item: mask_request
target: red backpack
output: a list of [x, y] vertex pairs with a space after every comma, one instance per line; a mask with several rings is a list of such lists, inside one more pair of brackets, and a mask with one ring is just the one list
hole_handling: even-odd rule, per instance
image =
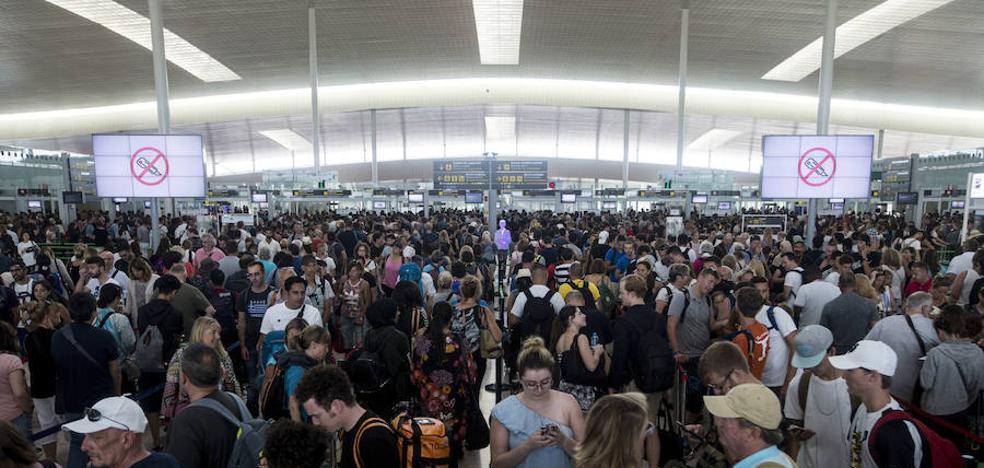
[[876, 439], [875, 435], [883, 424], [894, 421], [908, 421], [914, 424], [924, 440], [923, 451], [929, 450], [930, 466], [935, 467], [958, 467], [967, 466], [955, 444], [949, 440], [942, 437], [923, 423], [905, 411], [894, 410], [886, 412], [874, 425], [868, 438], [869, 451], [876, 464], [881, 464], [878, 454], [873, 448], [873, 443]]

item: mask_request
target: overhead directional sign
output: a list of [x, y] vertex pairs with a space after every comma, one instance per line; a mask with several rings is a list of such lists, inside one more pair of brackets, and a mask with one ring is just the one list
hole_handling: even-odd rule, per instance
[[[479, 190], [488, 189], [490, 184], [489, 161], [485, 160], [442, 160], [434, 162], [433, 168], [434, 188], [438, 190]], [[491, 176], [492, 189], [503, 190], [545, 189], [547, 185], [547, 161], [532, 161], [495, 161]]]

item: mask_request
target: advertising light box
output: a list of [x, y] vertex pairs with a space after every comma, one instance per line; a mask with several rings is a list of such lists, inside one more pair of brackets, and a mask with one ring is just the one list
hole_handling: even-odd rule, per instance
[[761, 198], [768, 199], [862, 198], [869, 197], [871, 163], [874, 139], [873, 135], [844, 135], [828, 136], [769, 135], [762, 137], [763, 162], [761, 172]]
[[971, 185], [969, 189], [970, 198], [976, 199], [980, 198], [984, 198], [984, 173], [974, 173], [971, 178]]
[[175, 197], [204, 198], [206, 194], [202, 139], [200, 135], [116, 134], [92, 134], [97, 196], [103, 197]]

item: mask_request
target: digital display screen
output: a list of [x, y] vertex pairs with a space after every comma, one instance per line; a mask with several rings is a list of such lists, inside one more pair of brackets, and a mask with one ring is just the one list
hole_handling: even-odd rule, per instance
[[408, 201], [411, 203], [423, 203], [424, 196], [423, 193], [416, 193], [412, 192], [408, 194]]
[[483, 202], [483, 193], [479, 192], [468, 192], [465, 196], [465, 203], [472, 204], [479, 204]]
[[832, 210], [843, 210], [844, 208], [844, 203], [842, 202], [834, 202], [830, 204]]
[[29, 200], [27, 203], [28, 208], [31, 209], [41, 209], [42, 207], [42, 202], [39, 200]]
[[202, 135], [117, 134], [93, 134], [92, 139], [97, 195], [101, 197], [174, 197], [204, 198], [206, 195]]
[[83, 204], [83, 193], [79, 191], [67, 191], [63, 193], [63, 204]]
[[373, 209], [379, 210], [384, 209], [386, 209], [387, 205], [388, 204], [384, 201], [373, 201]]
[[268, 203], [268, 194], [261, 192], [255, 192], [251, 193], [251, 203]]
[[611, 210], [617, 209], [617, 202], [602, 202], [602, 209]]
[[718, 210], [730, 210], [732, 205], [730, 201], [722, 201], [718, 202]]
[[691, 199], [691, 202], [695, 204], [706, 204], [708, 200], [708, 196], [706, 195], [700, 195], [694, 194]]
[[961, 201], [955, 200], [950, 202], [950, 208], [953, 209], [964, 209], [965, 207], [965, 201], [959, 200]]
[[898, 192], [896, 201], [898, 205], [913, 205], [918, 203], [918, 192]]
[[128, 198], [124, 197], [112, 197], [112, 202], [116, 204], [126, 203], [128, 202]]
[[576, 194], [574, 193], [562, 193], [561, 196], [561, 202], [564, 203], [576, 203]]
[[984, 173], [976, 173], [972, 175], [971, 182], [971, 186], [969, 189], [971, 199], [972, 198], [984, 198]]
[[152, 202], [148, 200], [146, 200], [145, 202], [144, 200], [144, 205], [145, 209], [151, 209], [152, 207]]
[[863, 198], [869, 197], [871, 170], [871, 165], [874, 137], [870, 135], [805, 136], [800, 135], [768, 135], [763, 137], [762, 149], [763, 155], [760, 185], [762, 198], [769, 199]]
[[837, 203], [844, 203], [846, 199], [842, 198], [831, 198], [827, 201], [832, 204]]
[[681, 210], [679, 209], [670, 209], [669, 211], [669, 215], [672, 216], [680, 216], [681, 212]]

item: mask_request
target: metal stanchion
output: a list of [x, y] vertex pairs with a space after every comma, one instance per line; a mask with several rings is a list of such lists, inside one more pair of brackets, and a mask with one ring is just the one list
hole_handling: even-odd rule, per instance
[[[505, 309], [505, 298], [503, 294], [502, 277], [502, 268], [500, 265], [500, 257], [497, 252], [496, 259], [496, 280], [494, 283], [497, 289], [495, 297], [499, 302], [498, 306], [500, 322], [500, 326], [504, 337], [507, 331], [507, 317]], [[504, 366], [502, 357], [495, 359], [495, 382], [486, 385], [485, 390], [496, 394], [496, 402], [501, 401], [503, 391], [510, 388], [510, 383], [502, 381], [503, 370]], [[501, 345], [505, 346], [505, 342]]]

